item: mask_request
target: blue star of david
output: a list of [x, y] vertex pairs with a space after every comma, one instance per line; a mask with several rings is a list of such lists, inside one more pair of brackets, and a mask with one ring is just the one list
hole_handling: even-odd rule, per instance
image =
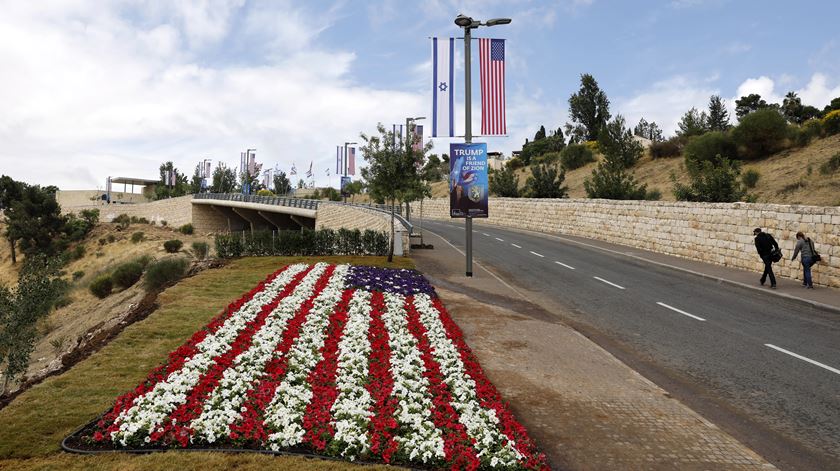
[[439, 86], [439, 90], [444, 92], [447, 90], [447, 86], [446, 82], [441, 82]]

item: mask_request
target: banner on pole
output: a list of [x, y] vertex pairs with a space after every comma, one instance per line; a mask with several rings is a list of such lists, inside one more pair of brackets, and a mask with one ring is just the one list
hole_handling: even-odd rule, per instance
[[340, 191], [343, 197], [344, 196], [349, 196], [349, 195], [346, 190], [346, 186], [351, 183], [351, 177], [347, 176], [342, 176], [341, 178], [340, 187]]
[[355, 175], [355, 159], [356, 149], [352, 147], [348, 149], [348, 174], [351, 175]]
[[423, 148], [423, 125], [415, 125], [414, 127], [412, 149], [416, 152], [422, 152]]
[[432, 41], [433, 78], [432, 85], [432, 137], [454, 137], [454, 38], [435, 38]]
[[450, 143], [450, 175], [449, 179], [450, 199], [450, 217], [455, 218], [488, 218], [488, 178], [487, 147], [486, 143]]

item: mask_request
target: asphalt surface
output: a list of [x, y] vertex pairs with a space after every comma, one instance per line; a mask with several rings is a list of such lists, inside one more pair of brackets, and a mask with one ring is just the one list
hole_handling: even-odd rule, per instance
[[[473, 250], [474, 259], [545, 307], [557, 307], [564, 320], [739, 439], [782, 469], [840, 469], [840, 314], [759, 291], [726, 284], [610, 252], [537, 233], [508, 230], [478, 223], [474, 225]], [[424, 223], [424, 229], [442, 237], [461, 250], [464, 246], [464, 224], [433, 221]], [[442, 242], [429, 236], [427, 242]]]

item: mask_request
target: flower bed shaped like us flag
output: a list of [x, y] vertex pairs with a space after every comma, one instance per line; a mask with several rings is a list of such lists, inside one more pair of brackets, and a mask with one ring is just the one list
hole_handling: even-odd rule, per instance
[[374, 460], [422, 467], [533, 469], [547, 469], [546, 460], [481, 369], [458, 328], [425, 278], [416, 271], [320, 263], [289, 265], [272, 274], [170, 354], [167, 363], [152, 371], [134, 390], [122, 395], [100, 419], [81, 430], [73, 442], [89, 450], [196, 448], [245, 449], [302, 452], [354, 460]]

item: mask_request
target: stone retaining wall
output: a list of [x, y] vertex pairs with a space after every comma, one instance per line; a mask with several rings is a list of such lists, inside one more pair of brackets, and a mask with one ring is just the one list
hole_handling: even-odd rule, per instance
[[[757, 226], [774, 235], [783, 250], [784, 260], [775, 266], [774, 271], [782, 276], [801, 279], [801, 268], [798, 261], [790, 262], [795, 242], [795, 233], [800, 230], [812, 239], [823, 260], [813, 268], [814, 284], [840, 288], [840, 207], [827, 207], [741, 203], [690, 203], [684, 202], [563, 199], [490, 198], [489, 207], [490, 218], [475, 222], [537, 231], [586, 237], [715, 264], [760, 272], [763, 266], [755, 251], [752, 231]], [[424, 216], [434, 219], [449, 219], [449, 198], [438, 198], [424, 201]]]
[[119, 215], [124, 213], [130, 216], [143, 217], [158, 224], [162, 221], [166, 221], [169, 226], [178, 227], [192, 221], [192, 195], [155, 201], [147, 203], [129, 204], [89, 205], [88, 206], [62, 207], [64, 213], [74, 212], [78, 214], [82, 209], [98, 209], [100, 213], [100, 221], [109, 222]]
[[[390, 235], [390, 215], [376, 210], [341, 205], [337, 204], [321, 203], [317, 211], [316, 224], [316, 230], [323, 228], [337, 229], [341, 228], [365, 230], [370, 229], [383, 232]], [[395, 237], [395, 255], [408, 254], [410, 245], [409, 234], [397, 220], [395, 226]]]

